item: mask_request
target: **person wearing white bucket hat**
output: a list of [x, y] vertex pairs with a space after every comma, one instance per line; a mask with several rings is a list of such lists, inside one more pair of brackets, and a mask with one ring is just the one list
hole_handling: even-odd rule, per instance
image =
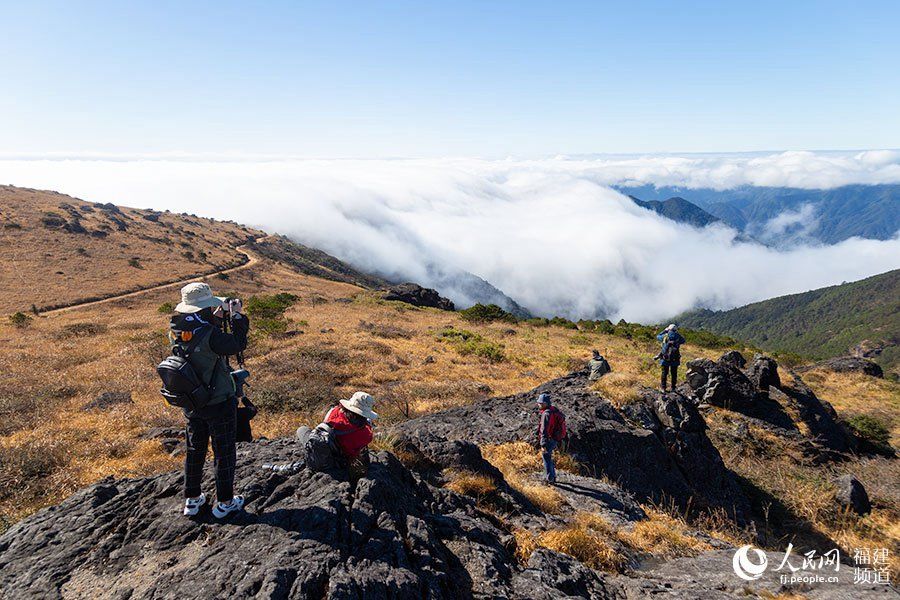
[[323, 422], [329, 426], [334, 431], [336, 444], [341, 453], [354, 472], [364, 468], [368, 458], [367, 447], [374, 437], [372, 423], [379, 415], [373, 410], [375, 400], [369, 393], [357, 391], [348, 399], [341, 399], [338, 404], [328, 411]]
[[[212, 445], [215, 461], [216, 503], [211, 510], [215, 517], [222, 518], [243, 508], [244, 498], [233, 494], [236, 459], [236, 390], [227, 356], [239, 355], [246, 347], [250, 320], [242, 314], [240, 301], [225, 302], [214, 296], [208, 284], [194, 281], [181, 288], [181, 301], [175, 308], [175, 314], [171, 317], [169, 334], [173, 353], [186, 358], [199, 378], [208, 389], [209, 399], [206, 404], [193, 410], [183, 409], [187, 420], [184, 471], [184, 515], [195, 516], [206, 502], [206, 496], [200, 489], [208, 446]], [[227, 334], [222, 327], [222, 319], [229, 316], [232, 332]]]

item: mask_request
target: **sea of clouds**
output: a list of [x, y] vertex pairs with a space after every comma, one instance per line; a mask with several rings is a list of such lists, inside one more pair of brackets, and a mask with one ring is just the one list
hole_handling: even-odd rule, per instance
[[[44, 158], [11, 156], [0, 160], [0, 182], [63, 192], [88, 200], [231, 219], [285, 235], [338, 256], [360, 268], [396, 279], [434, 285], [435, 266], [468, 271], [489, 281], [536, 314], [610, 318], [653, 322], [694, 307], [728, 308], [779, 295], [855, 280], [900, 267], [900, 234], [887, 241], [851, 239], [832, 246], [802, 245], [783, 250], [737, 240], [737, 232], [721, 225], [698, 229], [672, 222], [635, 205], [608, 186], [645, 184], [726, 189], [742, 185], [829, 188], [852, 183], [900, 183], [900, 151], [870, 151], [857, 153], [789, 152], [763, 155], [611, 156], [541, 159], [402, 159], [388, 160], [178, 156]], [[772, 220], [772, 228], [785, 228], [804, 221], [810, 209], [801, 209]], [[472, 302], [455, 289], [444, 289], [460, 305]]]

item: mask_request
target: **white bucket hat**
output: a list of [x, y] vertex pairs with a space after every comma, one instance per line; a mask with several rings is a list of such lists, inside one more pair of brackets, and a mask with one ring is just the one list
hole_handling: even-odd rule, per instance
[[349, 400], [341, 399], [340, 404], [347, 410], [370, 420], [378, 419], [378, 414], [373, 411], [375, 400], [370, 394], [363, 392], [355, 392]]
[[666, 331], [678, 330], [676, 324], [672, 323], [673, 324], [669, 324], [666, 328]]
[[175, 307], [175, 311], [181, 313], [194, 313], [209, 307], [219, 307], [225, 305], [222, 301], [213, 296], [212, 292], [208, 284], [200, 282], [194, 282], [184, 286], [181, 290], [182, 302]]

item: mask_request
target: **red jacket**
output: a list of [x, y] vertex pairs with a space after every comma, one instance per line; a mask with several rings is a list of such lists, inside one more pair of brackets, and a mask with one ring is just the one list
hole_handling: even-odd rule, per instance
[[371, 425], [353, 426], [341, 406], [335, 406], [326, 414], [324, 422], [337, 432], [342, 432], [343, 434], [334, 436], [336, 443], [348, 459], [356, 459], [360, 453], [373, 439], [373, 433]]

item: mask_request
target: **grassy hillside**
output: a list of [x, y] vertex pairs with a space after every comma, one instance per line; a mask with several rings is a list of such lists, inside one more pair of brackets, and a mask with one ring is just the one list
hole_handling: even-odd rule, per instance
[[680, 316], [678, 320], [686, 326], [701, 328], [747, 341], [767, 350], [796, 353], [810, 358], [819, 359], [848, 354], [854, 346], [861, 344], [868, 348], [882, 348], [881, 354], [872, 357], [886, 369], [896, 373], [900, 367], [900, 269], [859, 281], [777, 298], [726, 311], [697, 310]]
[[0, 290], [0, 314], [18, 311], [42, 310], [84, 300], [105, 297], [241, 265], [247, 261], [247, 256], [237, 248], [264, 233], [234, 223], [193, 216], [91, 203], [55, 192], [0, 186]]
[[[658, 386], [658, 365], [651, 357], [659, 350], [651, 328], [632, 324], [544, 319], [515, 320], [476, 310], [455, 313], [383, 300], [365, 276], [272, 236], [245, 247], [250, 263], [226, 277], [207, 277], [216, 293], [244, 297], [253, 325], [246, 359], [251, 375], [249, 393], [261, 410], [253, 425], [255, 436], [290, 436], [300, 424], [315, 424], [329, 404], [360, 389], [376, 396], [380, 433], [393, 423], [490, 396], [522, 392], [584, 365], [592, 348], [600, 349], [614, 368], [593, 390], [618, 405], [638, 395], [643, 386]], [[168, 313], [178, 298], [177, 287], [149, 291], [104, 303], [37, 315], [22, 323], [0, 320], [0, 439], [0, 528], [107, 476], [132, 477], [181, 468], [180, 441], [166, 447], [183, 427], [183, 415], [162, 401], [154, 367], [165, 354]], [[900, 533], [888, 526], [898, 520], [897, 460], [853, 457], [837, 465], [815, 465], [793, 458], [800, 453], [759, 428], [749, 430], [752, 443], [734, 442], [735, 423], [727, 410], [713, 409], [705, 417], [726, 464], [773, 501], [846, 546], [884, 547], [900, 540]], [[808, 376], [816, 393], [833, 401], [842, 415], [875, 417], [888, 428], [896, 445], [900, 431], [900, 383], [822, 372]], [[723, 521], [687, 523], [664, 506], [647, 506], [652, 536], [640, 544], [651, 554], [665, 558], [693, 551], [697, 539], [723, 535]], [[482, 448], [497, 466], [526, 484], [530, 494], [554, 504], [562, 501], [558, 492], [537, 481], [538, 457], [526, 443]], [[828, 500], [833, 490], [832, 477], [852, 471], [868, 489], [877, 509], [864, 519], [834, 514]], [[747, 349], [701, 332], [688, 332], [688, 343], [682, 350], [683, 360], [719, 357], [727, 348]], [[594, 536], [577, 522], [536, 534], [532, 542], [579, 555], [569, 544], [571, 536]], [[462, 472], [451, 484], [478, 498], [477, 483]], [[105, 392], [120, 392], [123, 401], [102, 408], [91, 404]], [[377, 432], [376, 447], [392, 448], [390, 437]], [[22, 289], [32, 289], [38, 281], [25, 271]], [[745, 533], [728, 529], [726, 538], [737, 544]], [[166, 219], [176, 228], [185, 227], [174, 214]], [[532, 533], [516, 532], [524, 543]], [[619, 534], [633, 541], [633, 534], [622, 530]], [[64, 234], [42, 229], [50, 237]]]

